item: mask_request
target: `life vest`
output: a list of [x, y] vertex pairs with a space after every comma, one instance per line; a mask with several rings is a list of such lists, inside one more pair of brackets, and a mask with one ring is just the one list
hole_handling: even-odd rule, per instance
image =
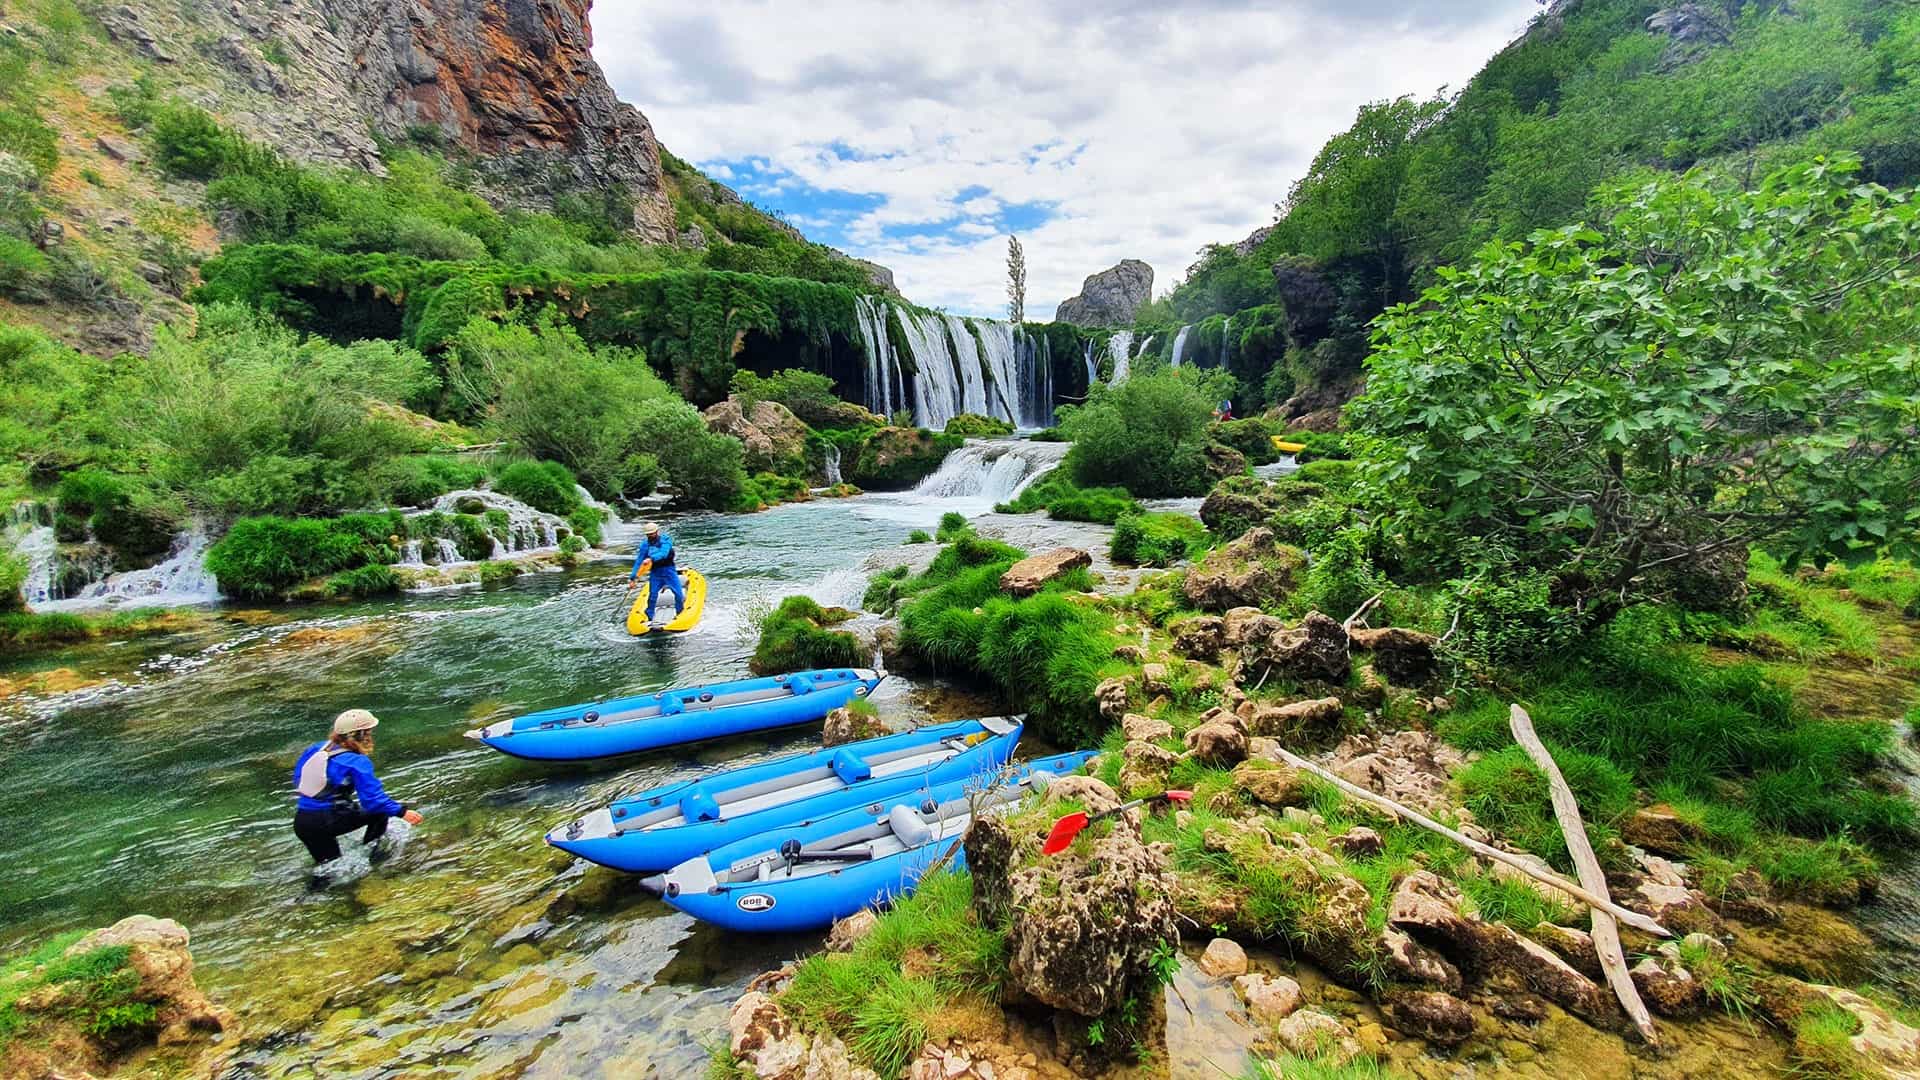
[[648, 543], [648, 556], [652, 563], [652, 568], [655, 572], [674, 566], [676, 549], [669, 544], [666, 555], [662, 558], [657, 558], [652, 555], [653, 544]]
[[326, 799], [335, 811], [351, 809], [358, 802], [350, 773], [342, 783], [329, 782], [328, 767], [332, 755], [343, 752], [343, 748], [327, 745], [309, 756], [302, 766], [296, 786], [297, 795], [312, 799]]

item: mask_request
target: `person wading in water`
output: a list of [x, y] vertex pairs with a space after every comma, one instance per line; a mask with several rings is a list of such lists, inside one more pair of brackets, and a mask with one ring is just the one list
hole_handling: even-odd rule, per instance
[[671, 591], [675, 600], [675, 617], [681, 613], [685, 605], [685, 592], [675, 561], [675, 549], [672, 539], [663, 533], [657, 522], [645, 525], [645, 538], [638, 547], [630, 578], [630, 591], [633, 582], [637, 582], [643, 568], [650, 562], [649, 591], [646, 613], [648, 624], [654, 624], [657, 605], [663, 591]]
[[329, 740], [310, 746], [297, 761], [293, 774], [297, 797], [294, 831], [318, 865], [341, 857], [338, 837], [363, 828], [362, 842], [371, 846], [384, 835], [391, 818], [400, 817], [412, 826], [421, 823], [422, 816], [387, 795], [375, 774], [370, 758], [378, 719], [366, 709], [349, 709], [335, 719]]

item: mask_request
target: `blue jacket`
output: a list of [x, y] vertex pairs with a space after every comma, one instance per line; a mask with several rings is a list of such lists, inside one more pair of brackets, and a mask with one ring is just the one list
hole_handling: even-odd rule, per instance
[[[305, 811], [318, 810], [327, 811], [335, 809], [337, 799], [345, 801], [357, 797], [359, 805], [365, 812], [397, 816], [405, 812], [404, 806], [386, 794], [375, 774], [370, 759], [359, 752], [343, 751], [330, 756], [326, 771], [328, 788], [317, 797], [297, 796], [297, 809]], [[328, 746], [325, 741], [313, 745], [301, 754], [293, 769], [293, 780], [297, 789], [302, 768], [310, 757]]]
[[637, 575], [643, 562], [652, 560], [651, 577], [671, 577], [677, 572], [674, 568], [674, 547], [672, 539], [663, 532], [656, 540], [643, 539], [638, 547], [630, 576]]

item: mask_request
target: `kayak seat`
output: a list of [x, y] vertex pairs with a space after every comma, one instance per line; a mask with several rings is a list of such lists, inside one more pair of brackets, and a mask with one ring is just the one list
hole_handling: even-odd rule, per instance
[[835, 753], [831, 761], [831, 767], [843, 783], [849, 784], [868, 779], [872, 776], [872, 770], [868, 763], [850, 750], [844, 748]]
[[696, 788], [681, 800], [680, 805], [682, 816], [688, 823], [719, 820], [721, 816], [720, 809], [715, 799], [704, 791]]
[[685, 707], [683, 700], [679, 696], [667, 695], [662, 698], [658, 715], [665, 716], [678, 715], [684, 713]]
[[808, 694], [814, 690], [814, 685], [812, 680], [806, 676], [796, 675], [789, 678], [787, 686], [791, 693], [797, 696]]
[[889, 811], [888, 820], [895, 837], [907, 848], [919, 847], [932, 839], [932, 829], [914, 808], [905, 804], [896, 805]]

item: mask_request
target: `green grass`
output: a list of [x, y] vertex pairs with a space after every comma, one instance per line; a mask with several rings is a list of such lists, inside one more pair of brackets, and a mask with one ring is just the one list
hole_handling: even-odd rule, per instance
[[90, 1034], [104, 1037], [152, 1023], [158, 1013], [154, 1005], [131, 998], [139, 983], [138, 973], [128, 966], [129, 947], [109, 945], [67, 957], [64, 951], [84, 935], [74, 931], [53, 938], [0, 966], [0, 1050], [32, 1024], [35, 1014], [21, 1011], [17, 1002], [38, 989], [56, 984], [81, 983], [74, 1000], [55, 1015], [74, 1023]]
[[[914, 894], [881, 915], [873, 931], [846, 953], [817, 953], [801, 961], [779, 1003], [803, 1029], [832, 1032], [845, 1040], [855, 1057], [884, 1076], [898, 1075], [930, 1034], [932, 1019], [949, 1003], [964, 996], [997, 1002], [1007, 962], [1005, 937], [1000, 931], [980, 925], [972, 913], [972, 884], [970, 876], [942, 871], [922, 878]], [[912, 975], [902, 973], [902, 960], [911, 952], [928, 956]]]
[[1127, 565], [1165, 567], [1177, 562], [1197, 558], [1205, 552], [1211, 542], [1206, 529], [1197, 519], [1182, 513], [1158, 512], [1126, 515], [1118, 519], [1108, 552], [1115, 562]]
[[1079, 487], [1063, 474], [1055, 472], [1029, 485], [1013, 501], [997, 505], [996, 511], [1003, 513], [1029, 513], [1045, 511], [1053, 519], [1114, 524], [1126, 515], [1140, 513], [1139, 503], [1122, 487]]
[[858, 665], [862, 659], [859, 643], [852, 634], [827, 628], [845, 619], [844, 612], [837, 617], [806, 596], [788, 596], [762, 623], [760, 637], [750, 664], [751, 671], [761, 674], [783, 673], [820, 668], [850, 667]]
[[1829, 1002], [1822, 1002], [1802, 1012], [1794, 1023], [1793, 1042], [1789, 1055], [1795, 1075], [1826, 1080], [1854, 1080], [1874, 1075], [1854, 1051], [1848, 1040], [1859, 1031], [1860, 1021], [1852, 1014]]
[[[1865, 660], [1876, 658], [1879, 651], [1879, 633], [1871, 617], [1829, 586], [1852, 582], [1853, 572], [1842, 571], [1830, 582], [1801, 580], [1764, 552], [1754, 551], [1749, 560], [1749, 578], [1755, 609], [1747, 631], [1750, 635], [1766, 634], [1808, 660], [1833, 655]], [[1860, 572], [1868, 590], [1887, 597], [1900, 596], [1907, 602], [1902, 583], [1910, 582], [1888, 563], [1886, 570]]]
[[1242, 1076], [1244, 1080], [1386, 1080], [1395, 1075], [1373, 1057], [1361, 1056], [1343, 1063], [1330, 1051], [1310, 1057], [1288, 1055], [1256, 1061]]
[[[1546, 778], [1519, 747], [1512, 746], [1487, 754], [1458, 775], [1465, 805], [1482, 825], [1500, 832], [1526, 850], [1567, 871], [1572, 868], [1563, 833], [1553, 812]], [[1635, 790], [1633, 778], [1605, 757], [1550, 745], [1555, 760], [1575, 795], [1595, 851], [1608, 850], [1606, 841], [1615, 835], [1614, 824], [1633, 809]]]

